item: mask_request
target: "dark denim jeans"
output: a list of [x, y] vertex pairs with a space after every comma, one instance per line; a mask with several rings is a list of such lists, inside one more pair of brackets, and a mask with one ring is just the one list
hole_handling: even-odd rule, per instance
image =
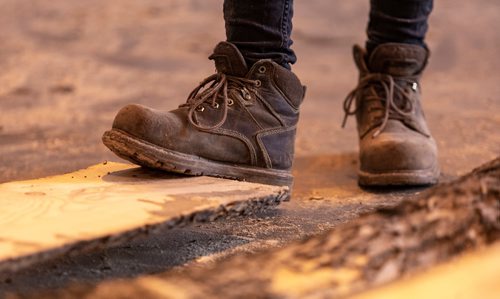
[[[293, 9], [293, 0], [224, 0], [224, 13], [227, 41], [234, 43], [240, 50], [250, 66], [259, 59], [270, 59], [288, 68], [296, 61], [296, 56], [291, 48], [292, 42], [291, 38]], [[433, 0], [370, 0], [371, 5], [370, 16], [367, 31], [368, 38], [366, 44], [367, 50], [370, 51], [380, 44], [390, 42], [407, 43], [425, 46], [424, 40], [428, 25], [427, 20], [433, 6]]]
[[366, 46], [368, 53], [380, 44], [390, 42], [414, 44], [420, 45], [425, 47], [425, 37], [428, 27], [428, 19], [433, 7], [433, 0], [371, 0], [370, 18], [367, 29], [367, 38]]
[[293, 9], [293, 0], [224, 0], [224, 16], [226, 31], [227, 41], [236, 45], [242, 53], [249, 65], [261, 59], [271, 59], [280, 64], [286, 67], [296, 62], [296, 57], [294, 53], [291, 49], [292, 42], [291, 38]]

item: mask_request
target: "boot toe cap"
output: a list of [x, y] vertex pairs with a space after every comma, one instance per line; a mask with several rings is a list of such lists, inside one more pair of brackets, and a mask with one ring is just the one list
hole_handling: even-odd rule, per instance
[[360, 158], [361, 170], [367, 172], [376, 173], [414, 171], [429, 170], [437, 167], [437, 148], [435, 142], [432, 138], [417, 134], [411, 134], [414, 136], [408, 136], [408, 134], [382, 134], [375, 138], [368, 136], [362, 141], [361, 147]]
[[116, 116], [112, 125], [113, 129], [117, 129], [125, 132], [135, 136], [143, 136], [149, 131], [149, 127], [151, 124], [151, 113], [150, 109], [144, 106], [137, 104], [129, 104], [121, 109]]
[[138, 104], [129, 104], [121, 109], [116, 116], [113, 123], [112, 128], [121, 131], [145, 141], [159, 145], [163, 145], [168, 131], [174, 129], [169, 119], [168, 115], [164, 115], [160, 112]]

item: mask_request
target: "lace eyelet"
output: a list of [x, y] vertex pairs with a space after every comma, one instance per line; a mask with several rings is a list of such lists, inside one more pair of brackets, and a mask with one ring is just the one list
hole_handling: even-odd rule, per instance
[[219, 104], [216, 102], [214, 102], [212, 106], [212, 108], [217, 109], [219, 108]]
[[418, 89], [418, 83], [416, 82], [412, 82], [411, 84], [411, 88], [413, 91], [417, 91]]
[[202, 106], [198, 106], [196, 109], [196, 111], [201, 112], [203, 112], [205, 109], [206, 108]]
[[262, 82], [260, 80], [256, 80], [255, 83], [256, 87], [260, 87], [262, 84]]
[[260, 66], [258, 70], [260, 73], [265, 73], [267, 70], [268, 69], [264, 66]]
[[234, 103], [234, 101], [233, 100], [229, 98], [227, 101], [228, 105], [228, 106], [232, 106]]

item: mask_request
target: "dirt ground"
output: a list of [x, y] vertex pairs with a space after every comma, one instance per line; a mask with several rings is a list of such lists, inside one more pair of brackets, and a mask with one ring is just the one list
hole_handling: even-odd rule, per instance
[[[18, 180], [68, 172], [107, 160], [120, 161], [101, 144], [100, 136], [110, 125], [117, 110], [126, 103], [138, 103], [169, 110], [181, 103], [200, 80], [213, 73], [213, 64], [206, 59], [217, 42], [224, 39], [224, 26], [221, 15], [222, 0], [106, 1], [90, 0], [84, 1], [0, 0], [0, 182]], [[239, 252], [253, 252], [264, 248], [280, 246], [292, 240], [320, 232], [350, 220], [377, 207], [394, 205], [404, 198], [418, 197], [422, 190], [361, 190], [356, 183], [357, 143], [354, 120], [350, 120], [347, 129], [340, 129], [343, 98], [354, 87], [357, 75], [351, 56], [351, 45], [364, 42], [369, 1], [312, 1], [296, 1], [293, 40], [299, 60], [293, 69], [308, 87], [308, 93], [302, 109], [297, 140], [294, 173], [296, 177], [292, 201], [262, 214], [178, 229], [105, 251], [64, 258], [13, 274], [0, 274], [0, 291], [26, 291], [65, 286], [72, 282], [98, 282], [117, 277], [133, 277], [145, 274], [179, 270], [187, 264], [191, 267], [201, 267], [208, 262]], [[500, 14], [500, 3], [496, 0], [482, 0], [463, 2], [436, 0], [427, 40], [433, 55], [423, 80], [424, 107], [430, 127], [438, 143], [443, 181], [449, 180], [500, 154], [500, 59], [500, 33], [496, 28]]]

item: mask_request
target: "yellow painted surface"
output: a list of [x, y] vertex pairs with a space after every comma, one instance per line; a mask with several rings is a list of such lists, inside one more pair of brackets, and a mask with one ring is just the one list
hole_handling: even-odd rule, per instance
[[235, 202], [267, 196], [284, 190], [283, 188], [207, 177], [181, 177], [143, 170], [133, 165], [117, 163], [106, 163], [93, 166], [87, 169], [68, 174], [35, 180], [6, 183], [0, 185], [0, 262], [72, 244], [84, 240], [90, 240], [110, 235], [114, 235], [143, 226], [161, 223], [177, 217]]
[[352, 299], [435, 299], [500, 299], [500, 242], [489, 248], [475, 252], [459, 258], [446, 264], [433, 268], [425, 272], [410, 278], [402, 280], [374, 290], [354, 296]]

